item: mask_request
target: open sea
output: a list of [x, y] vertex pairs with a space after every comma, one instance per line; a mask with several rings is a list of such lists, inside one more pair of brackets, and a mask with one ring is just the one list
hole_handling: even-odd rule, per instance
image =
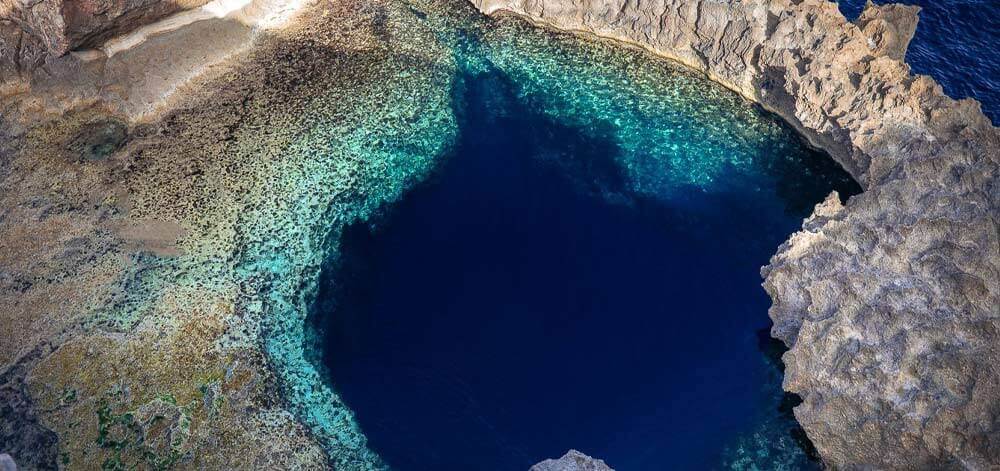
[[[1000, 0], [902, 0], [898, 3], [917, 5], [923, 9], [915, 36], [908, 51], [907, 60], [915, 73], [932, 76], [941, 84], [948, 95], [954, 98], [973, 97], [981, 102], [985, 113], [995, 125], [1000, 124]], [[841, 0], [839, 4], [843, 13], [850, 19], [856, 18], [864, 8], [865, 0]]]

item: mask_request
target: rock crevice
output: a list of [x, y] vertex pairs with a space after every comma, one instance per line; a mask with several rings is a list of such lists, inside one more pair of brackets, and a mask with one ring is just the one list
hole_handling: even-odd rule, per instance
[[843, 204], [835, 194], [822, 203], [762, 270], [765, 288], [772, 298], [773, 336], [787, 343], [785, 389], [804, 398], [794, 413], [827, 464], [838, 467], [995, 469], [1000, 466], [1000, 243], [998, 237], [1000, 134], [973, 100], [952, 100], [931, 77], [913, 75], [903, 59], [916, 27], [919, 7], [869, 4], [855, 24], [846, 20], [835, 3], [819, 0], [752, 0], [737, 2], [665, 0], [471, 0], [485, 14], [508, 11], [557, 28], [584, 32], [635, 44], [699, 70], [784, 118], [814, 145], [825, 150], [848, 170], [867, 191]]

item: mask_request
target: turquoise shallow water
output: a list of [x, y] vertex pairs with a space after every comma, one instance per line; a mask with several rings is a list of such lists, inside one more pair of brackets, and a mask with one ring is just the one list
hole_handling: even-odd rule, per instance
[[812, 466], [807, 445], [789, 413], [795, 401], [780, 389], [780, 347], [768, 339], [767, 297], [760, 287], [759, 268], [829, 190], [853, 194], [860, 189], [826, 156], [808, 149], [786, 126], [741, 98], [695, 74], [637, 51], [538, 30], [509, 18], [484, 26], [440, 27], [441, 40], [452, 45], [459, 68], [449, 90], [457, 126], [457, 140], [438, 161], [432, 176], [375, 212], [335, 233], [309, 317], [316, 336], [315, 362], [353, 413], [371, 448], [397, 469], [520, 469], [572, 447], [603, 458], [619, 469], [799, 469]]

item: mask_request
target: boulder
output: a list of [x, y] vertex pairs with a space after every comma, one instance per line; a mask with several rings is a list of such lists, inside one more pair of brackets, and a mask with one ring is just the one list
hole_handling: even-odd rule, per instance
[[610, 467], [603, 461], [593, 458], [576, 450], [571, 449], [559, 459], [549, 459], [539, 463], [531, 467], [529, 471], [615, 471]]
[[75, 49], [93, 47], [114, 36], [127, 32], [176, 12], [200, 6], [210, 0], [0, 0], [0, 20], [17, 24], [23, 31], [36, 38], [52, 55], [59, 56]]

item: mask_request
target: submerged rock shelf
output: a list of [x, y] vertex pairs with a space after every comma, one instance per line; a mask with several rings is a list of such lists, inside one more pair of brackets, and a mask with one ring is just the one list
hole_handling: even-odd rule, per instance
[[[0, 2], [0, 221], [0, 449], [23, 466], [45, 468], [297, 468], [380, 469], [386, 465], [370, 450], [350, 411], [321, 377], [303, 343], [305, 320], [324, 261], [336, 250], [342, 228], [370, 217], [430, 176], [460, 138], [453, 92], [462, 69], [461, 32], [489, 30], [492, 24], [464, 0], [315, 0], [281, 29], [259, 29], [251, 19], [259, 6], [299, 2], [252, 1], [244, 17], [199, 21], [147, 38], [142, 49], [107, 54], [79, 51], [58, 58], [44, 51], [46, 40], [59, 52], [156, 18], [181, 4], [157, 5], [89, 27], [78, 39], [57, 31], [40, 41], [6, 19], [10, 2]], [[775, 335], [789, 344], [785, 388], [804, 396], [795, 414], [829, 465], [989, 467], [997, 465], [998, 330], [997, 167], [998, 134], [971, 101], [950, 101], [928, 77], [912, 77], [891, 51], [904, 50], [912, 11], [871, 10], [864, 30], [844, 20], [832, 3], [818, 1], [668, 2], [653, 14], [654, 2], [628, 2], [607, 9], [603, 2], [559, 0], [478, 0], [481, 11], [509, 10], [555, 25], [639, 44], [692, 66], [777, 113], [840, 162], [867, 190], [844, 205], [830, 198], [772, 260], [765, 286], [774, 298]], [[634, 179], [644, 192], [668, 191], [678, 181], [699, 185], [718, 175], [712, 165], [685, 167], [681, 160], [666, 181]], [[164, 81], [132, 81], [145, 62]], [[214, 39], [193, 43], [200, 30]]]

